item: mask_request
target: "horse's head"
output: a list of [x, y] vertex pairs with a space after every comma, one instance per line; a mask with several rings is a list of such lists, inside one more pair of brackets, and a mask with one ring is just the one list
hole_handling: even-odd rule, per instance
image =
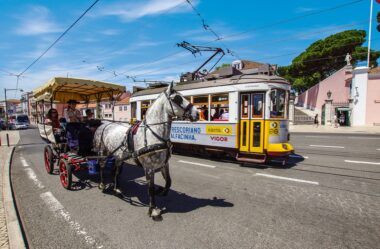
[[190, 119], [190, 121], [195, 121], [199, 120], [199, 114], [197, 108], [196, 108], [185, 98], [179, 93], [173, 89], [173, 83], [171, 83], [168, 87], [166, 91], [164, 93], [167, 99], [167, 104], [168, 112], [173, 116], [181, 117], [186, 119]]

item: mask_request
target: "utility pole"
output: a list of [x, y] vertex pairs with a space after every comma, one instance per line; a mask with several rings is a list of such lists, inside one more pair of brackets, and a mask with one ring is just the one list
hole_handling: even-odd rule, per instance
[[6, 130], [8, 130], [8, 108], [7, 101], [6, 88], [4, 88], [5, 102], [5, 111], [6, 125]]
[[368, 45], [368, 49], [367, 62], [367, 66], [369, 69], [370, 65], [370, 57], [371, 43], [372, 27], [372, 20], [373, 4], [373, 0], [371, 0], [370, 12], [369, 27]]

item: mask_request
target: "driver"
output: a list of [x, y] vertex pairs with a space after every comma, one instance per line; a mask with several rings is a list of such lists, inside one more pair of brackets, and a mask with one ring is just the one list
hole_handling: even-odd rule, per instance
[[69, 123], [74, 123], [81, 122], [82, 120], [82, 116], [79, 110], [76, 109], [76, 105], [80, 102], [77, 102], [77, 101], [72, 99], [67, 102], [68, 106], [64, 111], [64, 116], [68, 124]]

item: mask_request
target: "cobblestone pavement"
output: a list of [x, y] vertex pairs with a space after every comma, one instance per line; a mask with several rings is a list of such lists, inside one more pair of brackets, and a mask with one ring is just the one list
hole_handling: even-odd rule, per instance
[[11, 150], [11, 148], [2, 146], [1, 148], [0, 146], [0, 163], [1, 169], [0, 186], [1, 190], [0, 201], [0, 247], [1, 249], [5, 248], [9, 248], [8, 237], [6, 222], [5, 212], [4, 208], [3, 191], [3, 175], [4, 169], [7, 159], [6, 157]]
[[8, 147], [6, 144], [6, 133], [10, 134], [9, 135], [10, 145], [16, 145], [19, 139], [19, 135], [18, 131], [0, 131], [1, 146], [0, 147], [0, 187], [1, 191], [0, 200], [0, 249], [9, 248], [9, 242], [7, 226], [6, 215], [4, 207], [4, 193], [5, 188], [4, 183], [4, 171], [5, 167], [8, 167], [7, 163], [8, 159], [12, 152], [13, 146]]

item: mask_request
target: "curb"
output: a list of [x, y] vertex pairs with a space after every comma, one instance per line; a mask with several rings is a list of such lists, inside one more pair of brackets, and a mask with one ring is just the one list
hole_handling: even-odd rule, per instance
[[4, 197], [4, 206], [6, 217], [6, 221], [8, 233], [9, 245], [9, 249], [21, 249], [26, 248], [21, 226], [19, 221], [17, 212], [15, 202], [13, 198], [11, 182], [10, 177], [10, 169], [14, 152], [16, 147], [13, 147], [9, 157], [6, 162], [4, 169], [3, 181], [4, 187], [3, 185]]

